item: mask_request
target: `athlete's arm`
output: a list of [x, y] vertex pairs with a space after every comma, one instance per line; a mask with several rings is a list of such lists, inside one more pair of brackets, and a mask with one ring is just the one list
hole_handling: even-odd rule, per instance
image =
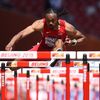
[[41, 31], [43, 28], [43, 19], [39, 20], [37, 20], [31, 25], [26, 28], [18, 33], [18, 34], [15, 35], [7, 45], [5, 48], [5, 50], [10, 51], [12, 50], [15, 43], [21, 39], [34, 32], [35, 31]]
[[70, 41], [73, 45], [79, 42], [82, 42], [85, 38], [85, 37], [81, 32], [76, 29], [75, 28], [74, 26], [66, 22], [65, 23], [65, 28], [69, 37], [71, 37], [72, 40]]

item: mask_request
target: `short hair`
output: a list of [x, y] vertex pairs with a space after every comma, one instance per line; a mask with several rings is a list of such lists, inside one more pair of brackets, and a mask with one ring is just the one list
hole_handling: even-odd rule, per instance
[[45, 14], [49, 14], [52, 13], [58, 15], [56, 10], [55, 10], [51, 8], [50, 8], [48, 9], [47, 9]]
[[69, 12], [64, 9], [60, 12], [57, 11], [57, 10], [50, 8], [46, 10], [45, 14], [48, 14], [53, 13], [57, 15], [59, 17], [64, 16], [62, 15], [67, 15], [68, 13]]

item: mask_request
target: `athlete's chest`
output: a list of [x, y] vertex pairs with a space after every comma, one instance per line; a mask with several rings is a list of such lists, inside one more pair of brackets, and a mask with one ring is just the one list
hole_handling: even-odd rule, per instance
[[65, 33], [65, 28], [60, 26], [55, 30], [52, 30], [48, 28], [44, 28], [43, 32], [43, 36], [46, 37], [54, 37], [63, 36]]

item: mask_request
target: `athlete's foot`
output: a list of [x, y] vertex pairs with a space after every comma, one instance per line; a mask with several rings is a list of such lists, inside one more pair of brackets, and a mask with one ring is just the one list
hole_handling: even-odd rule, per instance
[[59, 60], [60, 59], [55, 59], [51, 61], [50, 66], [53, 67], [56, 65]]
[[17, 67], [17, 62], [15, 61], [10, 62], [12, 61], [9, 62], [8, 60], [7, 65], [11, 71], [15, 71], [19, 69], [21, 69]]
[[[50, 65], [52, 67], [53, 67], [58, 63], [59, 59], [52, 59]], [[59, 48], [55, 51], [63, 51], [61, 50], [63, 49]]]
[[11, 71], [15, 71], [21, 68], [14, 67], [10, 67], [10, 69]]

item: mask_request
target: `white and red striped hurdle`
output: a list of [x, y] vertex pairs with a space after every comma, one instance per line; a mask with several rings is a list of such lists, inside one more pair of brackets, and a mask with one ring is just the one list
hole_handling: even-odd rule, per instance
[[[59, 74], [59, 78], [60, 76], [64, 76], [66, 79], [66, 100], [70, 100], [70, 67], [72, 67], [72, 64], [70, 60], [71, 59], [73, 60], [78, 58], [82, 60], [80, 61], [83, 61], [83, 69], [81, 71], [83, 74], [83, 100], [89, 100], [89, 96], [90, 82], [89, 62], [88, 64], [87, 60], [89, 57], [89, 53], [87, 58], [87, 56], [86, 53], [83, 57], [81, 56], [76, 55], [79, 54], [78, 52], [76, 53], [77, 52], [72, 53], [75, 55], [69, 56], [71, 54], [67, 55], [67, 56], [65, 55], [69, 53], [67, 52], [60, 52], [60, 55], [58, 52], [54, 52], [54, 54], [49, 52], [43, 52], [43, 55], [42, 54], [42, 52], [41, 52], [35, 55], [33, 55], [35, 53], [30, 54], [28, 54], [32, 56], [29, 56], [25, 58], [29, 59], [34, 59], [32, 58], [37, 59], [37, 58], [40, 59], [50, 59], [51, 57], [53, 58], [57, 58], [66, 59], [66, 65], [64, 62], [64, 64], [66, 68], [66, 73], [64, 74]], [[20, 61], [15, 63], [17, 64], [16, 65], [21, 67], [21, 68], [30, 66], [28, 67], [36, 68], [41, 67], [40, 71], [41, 73], [45, 73], [47, 74], [51, 72], [51, 69], [49, 68], [43, 68], [46, 67], [48, 65], [48, 61], [38, 61], [40, 62], [34, 61], [23, 61], [25, 62]], [[5, 69], [6, 67], [4, 63], [2, 63], [1, 66], [1, 87], [2, 91], [1, 92], [2, 96], [2, 100], [5, 100], [6, 95], [5, 95], [6, 90], [5, 79]], [[20, 54], [13, 54], [9, 55], [5, 53], [7, 52], [2, 53], [1, 51], [0, 56], [3, 59], [9, 59], [18, 58], [14, 56], [17, 55], [20, 60], [21, 59], [25, 59], [24, 58], [23, 55], [24, 54], [24, 55], [29, 55], [27, 54], [25, 54], [24, 53], [20, 55], [19, 57], [18, 55]], [[30, 100], [30, 74], [32, 74], [28, 71], [27, 70], [27, 74], [21, 74], [26, 76], [23, 76], [27, 78], [26, 85], [27, 95], [26, 93], [27, 100]], [[16, 70], [14, 73], [14, 100], [18, 100], [17, 78], [18, 77], [17, 72]], [[38, 93], [39, 83], [38, 83], [40, 79], [39, 79], [38, 75], [36, 78], [36, 100], [39, 100], [38, 95], [39, 95]], [[55, 100], [55, 89], [54, 84], [55, 86], [55, 81], [53, 81], [52, 89], [54, 94], [53, 93], [52, 100]], [[46, 100], [49, 100], [50, 99], [49, 94], [49, 90], [48, 93], [48, 99]], [[62, 96], [62, 100], [64, 100], [64, 93]], [[97, 58], [94, 55], [91, 59], [93, 60], [94, 59], [93, 57]], [[83, 53], [81, 54], [81, 51], [79, 55], [83, 55]], [[97, 59], [98, 60], [99, 55], [95, 54], [98, 56]], [[99, 70], [99, 76], [100, 74], [100, 68]], [[48, 81], [51, 79], [47, 79]], [[13, 55], [13, 57], [10, 56]], [[45, 56], [43, 56], [44, 55], [45, 53]], [[34, 68], [33, 71], [34, 73]], [[47, 57], [46, 55], [47, 53]]]

